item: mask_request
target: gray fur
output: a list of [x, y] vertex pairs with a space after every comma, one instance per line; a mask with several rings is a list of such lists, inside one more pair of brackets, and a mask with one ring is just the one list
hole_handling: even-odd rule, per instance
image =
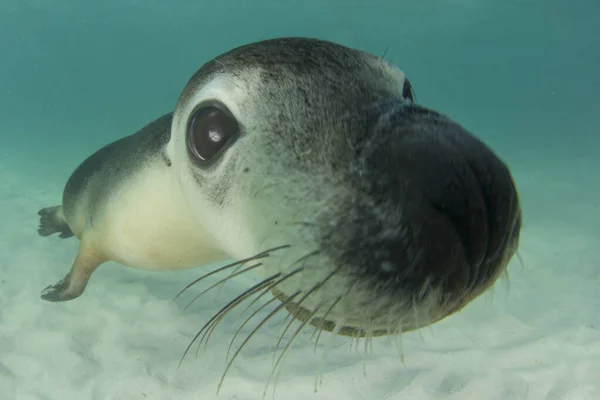
[[[170, 127], [172, 119], [172, 113], [167, 113], [144, 127], [135, 133], [115, 141], [105, 146], [94, 153], [78, 166], [67, 181], [63, 194], [63, 212], [67, 220], [73, 220], [81, 209], [87, 210], [86, 215], [90, 215], [92, 219], [102, 211], [103, 205], [107, 203], [108, 197], [129, 180], [134, 179], [136, 174], [145, 164], [159, 162], [169, 166], [171, 162], [164, 153], [163, 148], [168, 143], [170, 136]], [[88, 222], [93, 224], [93, 220]]]
[[[126, 185], [134, 180], [143, 169], [151, 164], [163, 163], [166, 169], [171, 163], [164, 151], [164, 146], [169, 142], [172, 113], [168, 113], [157, 119], [137, 132], [105, 146], [94, 153], [79, 165], [71, 175], [64, 188], [62, 205], [44, 208], [39, 211], [40, 225], [38, 232], [41, 236], [48, 236], [54, 233], [59, 233], [61, 238], [67, 238], [75, 235], [81, 240], [86, 231], [93, 231], [95, 221], [111, 217], [106, 215], [106, 208], [115, 194], [128, 189]], [[48, 301], [65, 301], [74, 299], [83, 293], [89, 279], [94, 270], [107, 259], [97, 247], [101, 247], [101, 243], [92, 243], [81, 245], [71, 269], [64, 277], [54, 284], [48, 286], [42, 291], [41, 298]]]
[[372, 329], [411, 330], [426, 325], [455, 312], [493, 284], [517, 248], [521, 215], [517, 192], [508, 169], [488, 147], [459, 124], [437, 112], [413, 103], [405, 94], [407, 82], [400, 71], [373, 55], [326, 41], [300, 38], [286, 38], [250, 44], [230, 51], [207, 63], [190, 79], [177, 104], [174, 120], [182, 129], [203, 88], [218, 79], [227, 81], [229, 97], [242, 129], [242, 136], [230, 147], [219, 162], [206, 169], [189, 162], [187, 169], [199, 185], [190, 201], [206, 200], [198, 204], [203, 222], [215, 226], [215, 235], [231, 243], [228, 231], [218, 232], [217, 224], [242, 208], [244, 212], [227, 226], [235, 226], [240, 248], [253, 248], [256, 253], [272, 247], [290, 244], [290, 249], [264, 262], [265, 275], [290, 272], [297, 261], [316, 249], [318, 254], [303, 262], [303, 272], [276, 287], [284, 297], [298, 291], [305, 293], [337, 267], [341, 268], [319, 293], [304, 300], [302, 306], [311, 311], [341, 295], [345, 302], [329, 314], [332, 320], [343, 321], [358, 330], [370, 325]]
[[[326, 174], [337, 180], [331, 173], [314, 170], [336, 168], [352, 163], [357, 149], [361, 147], [369, 125], [382, 107], [388, 102], [405, 101], [403, 97], [404, 82], [399, 82], [387, 72], [388, 64], [383, 60], [366, 53], [330, 42], [303, 38], [285, 38], [246, 45], [226, 53], [205, 64], [189, 81], [180, 97], [177, 108], [183, 108], [190, 100], [190, 96], [215, 77], [225, 76], [233, 80], [243, 76], [250, 71], [260, 71], [260, 86], [248, 94], [248, 100], [240, 106], [246, 114], [256, 116], [250, 121], [241, 120], [243, 135], [253, 131], [262, 131], [262, 151], [269, 154], [286, 154], [280, 161], [285, 163], [283, 170], [301, 170], [319, 176]], [[233, 172], [247, 167], [238, 165], [237, 152], [227, 163], [227, 176], [221, 176], [212, 182], [204, 177], [211, 169], [193, 174], [200, 185], [207, 188], [204, 193], [212, 198], [213, 203], [222, 205], [227, 199], [228, 190], [232, 185], [232, 177], [239, 175]]]
[[[299, 307], [285, 306], [297, 317], [312, 323], [315, 316], [328, 321], [323, 329], [359, 336], [394, 333], [422, 327], [456, 312], [488, 288], [504, 272], [518, 245], [522, 212], [510, 171], [491, 149], [456, 122], [438, 112], [412, 102], [410, 84], [401, 71], [373, 55], [330, 42], [303, 38], [283, 38], [259, 42], [236, 48], [211, 60], [194, 74], [182, 92], [174, 110], [137, 133], [98, 150], [75, 171], [66, 186], [63, 203], [66, 220], [81, 214], [99, 216], [112, 191], [122, 189], [148, 163], [172, 163], [177, 178], [192, 221], [205, 229], [223, 252], [237, 259], [254, 256], [270, 248], [284, 246], [282, 250], [261, 261], [264, 276], [287, 275], [299, 266], [301, 272], [269, 289], [282, 301], [297, 292], [306, 295]], [[220, 101], [238, 121], [241, 133], [210, 166], [195, 162], [187, 149], [187, 127], [194, 112], [205, 101]]]

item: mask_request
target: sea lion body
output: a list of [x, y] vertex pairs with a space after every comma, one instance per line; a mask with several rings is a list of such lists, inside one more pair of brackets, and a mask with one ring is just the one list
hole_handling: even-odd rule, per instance
[[172, 112], [160, 117], [137, 132], [113, 142], [97, 151], [80, 164], [71, 175], [64, 188], [62, 205], [41, 209], [40, 235], [47, 235], [59, 231], [64, 239], [73, 235], [80, 239], [80, 246], [73, 270], [74, 277], [68, 276], [57, 285], [48, 287], [42, 297], [47, 300], [68, 300], [81, 294], [90, 275], [97, 266], [106, 261], [114, 261], [124, 265], [144, 270], [159, 271], [188, 268], [223, 257], [223, 253], [216, 248], [209, 233], [201, 225], [191, 221], [188, 204], [180, 193], [179, 185], [170, 168], [171, 161], [165, 156], [164, 149], [169, 140]]
[[276, 311], [286, 309], [299, 320], [343, 335], [370, 336], [399, 333], [426, 326], [455, 313], [492, 286], [505, 271], [518, 246], [521, 224], [521, 209], [517, 190], [509, 168], [487, 145], [450, 117], [415, 102], [412, 85], [402, 71], [379, 57], [327, 41], [303, 38], [279, 38], [240, 46], [209, 61], [191, 77], [175, 105], [170, 126], [166, 117], [131, 137], [110, 145], [85, 162], [68, 182], [62, 207], [42, 214], [42, 234], [65, 231], [65, 223], [82, 241], [72, 272], [43, 294], [47, 300], [66, 300], [80, 295], [95, 267], [108, 259], [145, 269], [166, 270], [198, 265], [221, 258], [248, 259], [253, 263], [236, 274], [260, 271], [264, 280], [235, 298], [225, 313], [245, 300], [270, 290], [282, 303]]

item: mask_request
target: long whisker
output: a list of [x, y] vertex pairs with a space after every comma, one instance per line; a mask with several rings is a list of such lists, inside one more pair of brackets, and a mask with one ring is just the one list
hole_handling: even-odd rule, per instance
[[518, 249], [515, 253], [518, 261], [521, 266], [522, 269], [526, 268], [525, 267], [524, 259], [523, 258], [520, 251]]
[[231, 263], [210, 272], [200, 277], [193, 281], [184, 288], [175, 296], [174, 300], [192, 286], [209, 277], [213, 275], [233, 267], [239, 266], [248, 262], [268, 257], [271, 252], [290, 247], [290, 245], [282, 245], [268, 249], [253, 256], [240, 260]]
[[[289, 322], [283, 333], [280, 336], [280, 340], [283, 335], [285, 335], [286, 332], [289, 327], [289, 325], [293, 322], [294, 318], [292, 313], [291, 312], [286, 315], [286, 316], [283, 322], [283, 324], [284, 324], [289, 321]], [[320, 253], [320, 250], [316, 250], [312, 252], [299, 259], [298, 262], [306, 259], [319, 253]], [[311, 293], [310, 291], [309, 293], [302, 297], [300, 301], [300, 303]], [[280, 341], [277, 343], [276, 349], [278, 348]]]
[[[319, 326], [318, 333], [315, 343], [314, 352], [316, 354], [317, 349], [320, 337], [323, 331], [322, 326], [326, 321], [326, 317], [333, 309], [342, 299], [343, 297], [347, 297], [351, 291], [354, 287], [354, 285], [358, 283], [358, 278], [357, 278], [353, 280], [353, 281], [349, 286], [347, 291], [346, 292], [345, 296], [339, 296], [328, 310], [327, 312], [322, 318], [319, 322]], [[317, 330], [316, 329], [313, 335], [317, 332]], [[334, 329], [336, 329], [335, 326]]]
[[261, 262], [256, 264], [252, 265], [241, 270], [222, 279], [210, 286], [192, 299], [184, 308], [184, 311], [203, 295], [209, 291], [213, 289], [219, 285], [237, 276], [255, 269], [263, 265]]
[[370, 347], [372, 353], [373, 322], [372, 324], [372, 320], [369, 325], [365, 331], [364, 345], [363, 364], [363, 375], [367, 377], [367, 357], [371, 354], [369, 353], [369, 349]]
[[[253, 300], [250, 305], [246, 307], [242, 313], [246, 311], [259, 299], [264, 295], [270, 291], [274, 287], [295, 275], [304, 269], [304, 267], [300, 267], [287, 274], [281, 278], [264, 288], [262, 293]], [[273, 301], [278, 299], [275, 297], [262, 306], [246, 319], [244, 323], [239, 327], [230, 343], [227, 353], [226, 359], [228, 359], [231, 348], [234, 341], [241, 330], [249, 321], [255, 315], [262, 309]]]
[[[237, 266], [230, 271], [228, 277], [231, 278], [234, 276], [232, 275], [236, 273], [245, 266], [244, 265], [244, 264], [241, 264]], [[216, 294], [215, 293], [215, 298], [218, 298], [223, 290], [225, 286], [226, 281], [220, 285], [218, 290]]]
[[257, 309], [248, 317], [246, 319], [237, 330], [229, 344], [228, 349], [226, 355], [226, 360], [229, 360], [229, 356], [234, 342], [237, 337], [241, 331], [247, 324], [250, 320], [269, 305], [274, 302], [278, 300], [276, 297], [273, 297]]
[[343, 322], [342, 323], [335, 324], [332, 330], [332, 334], [329, 339], [330, 345], [326, 347], [320, 362], [318, 369], [319, 373], [317, 375], [315, 379], [314, 388], [314, 393], [318, 392], [318, 387], [323, 385], [323, 378], [324, 370], [326, 362], [326, 356], [331, 352], [333, 344], [333, 338], [336, 337], [344, 326]]
[[[321, 335], [324, 331], [323, 326], [327, 321], [327, 318], [330, 313], [335, 307], [344, 297], [349, 295], [354, 286], [358, 281], [357, 277], [349, 286], [344, 296], [339, 296], [331, 305], [325, 313], [320, 319], [311, 338], [311, 341], [315, 334], [317, 334], [314, 349], [314, 354], [316, 355], [317, 350]], [[323, 375], [323, 371], [325, 364], [325, 360], [326, 356], [331, 349], [326, 348], [321, 360], [319, 368], [319, 374], [315, 380], [314, 392], [316, 393], [318, 391], [319, 385], [322, 385]], [[332, 331], [332, 337], [335, 337], [340, 330], [343, 329], [343, 324], [334, 323]]]
[[251, 291], [247, 291], [243, 296], [238, 296], [234, 302], [231, 302], [224, 307], [220, 309], [218, 313], [211, 318], [208, 323], [204, 325], [202, 329], [197, 334], [201, 334], [196, 351], [196, 359], [204, 341], [204, 351], [206, 351], [208, 342], [212, 333], [228, 314], [235, 309], [238, 305], [242, 303], [265, 287], [269, 285], [269, 282], [262, 282], [260, 286], [258, 286]]
[[[277, 351], [286, 333], [296, 319], [294, 318], [292, 313], [290, 311], [284, 320], [282, 324], [286, 324], [285, 328], [281, 334], [280, 334], [273, 353], [273, 363], [274, 365], [276, 361]], [[286, 323], [287, 320], [287, 325]]]
[[[304, 268], [305, 267], [301, 267], [291, 272], [290, 274], [286, 275], [278, 281], [276, 282], [270, 287], [266, 289], [246, 307], [242, 313], [246, 311], [253, 305], [265, 294], [272, 288], [291, 277]], [[290, 268], [293, 266], [298, 264], [312, 256], [316, 255], [321, 251], [315, 250], [301, 257], [295, 261], [290, 264], [286, 269]]]
[[248, 297], [259, 291], [269, 284], [273, 280], [280, 276], [280, 273], [278, 273], [254, 285], [236, 297], [224, 306], [214, 315], [209, 320], [197, 333], [187, 347], [178, 365], [178, 369], [183, 361], [183, 360], [197, 339], [198, 339], [205, 329], [223, 313], [227, 313], [230, 309], [246, 299]]
[[384, 51], [381, 57], [380, 58], [380, 62], [383, 63], [385, 59], [385, 57], [387, 53], [389, 50], [390, 46], [388, 45]]
[[225, 270], [238, 266], [244, 265], [247, 262], [266, 257], [266, 256], [262, 257], [257, 255], [247, 259], [236, 261], [214, 270], [201, 276], [190, 283], [179, 292], [175, 297], [176, 299], [183, 294], [187, 290], [194, 285], [207, 278]]
[[[265, 290], [257, 297], [262, 297], [266, 293], [274, 287], [276, 286], [300, 272], [304, 269], [304, 267], [300, 267], [280, 278], [276, 281], [268, 284], [267, 286], [260, 289]], [[206, 331], [203, 337], [200, 342], [204, 341], [206, 349], [209, 338], [213, 331], [223, 318], [225, 317], [226, 313], [225, 313], [216, 320], [215, 321], [210, 329]], [[232, 309], [236, 307], [240, 304], [238, 302]], [[206, 340], [203, 339], [206, 338]]]
[[399, 353], [399, 357], [402, 364], [405, 365], [404, 349], [403, 344], [402, 338], [402, 334], [401, 333], [397, 335], [396, 334], [395, 343], [396, 341], [397, 350]]
[[[281, 278], [275, 282], [265, 288], [262, 293], [257, 296], [242, 312], [242, 314], [244, 313], [251, 307], [261, 298], [273, 288], [302, 270], [305, 267], [301, 267]], [[237, 337], [245, 325], [259, 312], [267, 306], [278, 299], [275, 297], [268, 301], [260, 307], [247, 318], [237, 330], [229, 344], [226, 356], [226, 359], [229, 359], [230, 352], [234, 342]], [[312, 256], [319, 253], [319, 250], [315, 250], [298, 259], [292, 263], [288, 267], [288, 268], [303, 261]]]
[[197, 348], [196, 355], [197, 356], [201, 346], [204, 341], [204, 351], [206, 351], [211, 336], [214, 331], [217, 327], [223, 320], [228, 314], [249, 298], [254, 295], [260, 291], [273, 285], [272, 281], [268, 281], [264, 285], [257, 288], [250, 293], [239, 300], [226, 309], [222, 309], [216, 319], [208, 326], [204, 332], [201, 337]]
[[[335, 275], [340, 271], [341, 267], [338, 267], [333, 271], [324, 279], [315, 285], [301, 297], [294, 307], [300, 308], [303, 301], [304, 301], [312, 294], [321, 288]], [[283, 338], [294, 320], [292, 318], [280, 336], [275, 348], [275, 354], [280, 345]], [[292, 313], [288, 314], [292, 316]]]
[[331, 305], [327, 310], [326, 312], [320, 319], [317, 326], [316, 326], [312, 336], [311, 335], [311, 340], [314, 338], [315, 334], [319, 333], [318, 334], [315, 343], [314, 350], [314, 354], [316, 355], [318, 344], [321, 334], [323, 331], [322, 327], [325, 322], [328, 315], [339, 302], [342, 298], [342, 296], [339, 296]]
[[[275, 364], [273, 368], [272, 372], [267, 382], [263, 396], [266, 396], [266, 392], [273, 376], [273, 375], [277, 370], [288, 350], [293, 342], [304, 327], [308, 323], [312, 320], [319, 310], [321, 308], [316, 307], [314, 311], [307, 317], [297, 329], [284, 348], [281, 353], [279, 358]], [[281, 372], [281, 367], [275, 379], [273, 387], [273, 394], [275, 394], [276, 386], [277, 381]]]
[[231, 366], [234, 361], [243, 348], [258, 330], [275, 315], [285, 307], [287, 303], [291, 302], [294, 298], [300, 294], [300, 292], [296, 292], [283, 302], [279, 305], [264, 318], [253, 330], [245, 339], [242, 343], [238, 348], [231, 359], [228, 363], [224, 372], [218, 385], [217, 394], [218, 394], [221, 388], [227, 373]]

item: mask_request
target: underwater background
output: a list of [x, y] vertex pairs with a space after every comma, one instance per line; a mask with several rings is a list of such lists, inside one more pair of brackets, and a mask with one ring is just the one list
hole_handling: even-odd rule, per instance
[[38, 298], [41, 290], [64, 275], [76, 254], [77, 242], [57, 239], [37, 236], [38, 209], [59, 203], [65, 181], [76, 166], [99, 147], [133, 132], [172, 109], [187, 80], [205, 61], [245, 43], [281, 36], [306, 36], [329, 40], [384, 56], [404, 71], [415, 88], [417, 102], [451, 116], [491, 146], [512, 169], [523, 204], [524, 224], [519, 255], [509, 266], [509, 278], [458, 313], [422, 331], [405, 334], [401, 340], [401, 358], [395, 341], [377, 340], [368, 355], [349, 339], [337, 338], [325, 356], [314, 352], [310, 333], [293, 343], [273, 392], [269, 387], [268, 396], [286, 400], [307, 399], [600, 399], [600, 58], [600, 2], [593, 0], [396, 0], [168, 1], [0, 0], [0, 400], [143, 399], [261, 399], [272, 370], [279, 320], [256, 336], [238, 357], [217, 396], [216, 389], [226, 364], [224, 355], [240, 320], [228, 319], [220, 325], [206, 350], [187, 358], [178, 370], [181, 355], [197, 331], [226, 301], [255, 281], [247, 276], [227, 285], [216, 295], [183, 311], [186, 301], [172, 303], [171, 299], [203, 270], [168, 273], [141, 272], [111, 262], [97, 270], [83, 297], [68, 303], [47, 303]]

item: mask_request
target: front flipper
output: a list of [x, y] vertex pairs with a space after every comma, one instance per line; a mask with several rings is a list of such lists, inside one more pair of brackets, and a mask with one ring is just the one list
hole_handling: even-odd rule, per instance
[[92, 247], [85, 245], [85, 241], [81, 241], [78, 252], [70, 272], [55, 284], [47, 287], [41, 292], [41, 298], [48, 301], [56, 302], [72, 300], [78, 297], [83, 293], [92, 274], [99, 265], [107, 260], [103, 257]]

